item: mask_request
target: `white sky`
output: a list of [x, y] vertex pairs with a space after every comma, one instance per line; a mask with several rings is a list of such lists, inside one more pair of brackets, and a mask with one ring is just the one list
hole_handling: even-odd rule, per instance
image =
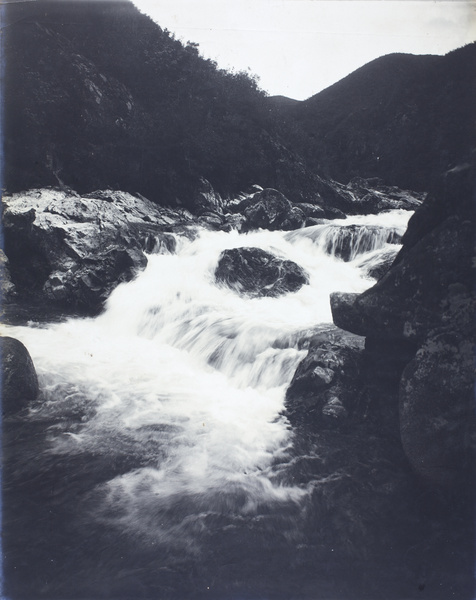
[[418, 54], [442, 54], [476, 40], [476, 0], [186, 0], [133, 0], [138, 8], [150, 16], [163, 28], [167, 28], [183, 41], [198, 42], [201, 56], [214, 59], [222, 69], [249, 70], [259, 77], [259, 86], [272, 95], [283, 95], [298, 99], [304, 99], [331, 85], [362, 65], [378, 57], [394, 52]]

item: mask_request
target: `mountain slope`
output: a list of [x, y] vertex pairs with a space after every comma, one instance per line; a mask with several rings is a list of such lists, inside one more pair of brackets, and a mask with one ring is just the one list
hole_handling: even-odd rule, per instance
[[68, 185], [82, 192], [107, 187], [140, 193], [160, 203], [186, 202], [201, 177], [208, 178], [220, 193], [235, 192], [257, 182], [265, 186], [276, 187], [297, 200], [315, 195], [318, 181], [292, 152], [288, 151], [279, 140], [263, 93], [246, 74], [220, 71], [212, 61], [203, 59], [194, 44], [184, 45], [136, 9], [131, 2], [70, 0], [61, 2], [38, 0], [31, 2], [9, 4], [7, 8], [4, 141], [6, 161], [4, 179], [8, 191], [47, 185]]
[[428, 189], [439, 174], [469, 159], [475, 147], [476, 65], [476, 42], [443, 56], [421, 56], [394, 54], [379, 58], [357, 70], [339, 82], [307, 100], [294, 106], [281, 108], [280, 113], [284, 123], [285, 137], [297, 151], [302, 152], [314, 167], [326, 175], [344, 183], [356, 176], [382, 178], [386, 183], [418, 190]]

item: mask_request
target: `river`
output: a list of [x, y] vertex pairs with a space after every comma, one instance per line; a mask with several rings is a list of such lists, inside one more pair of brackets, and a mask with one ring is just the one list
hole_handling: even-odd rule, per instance
[[[12, 599], [160, 599], [213, 598], [225, 600], [325, 599], [336, 596], [346, 583], [324, 578], [325, 565], [316, 570], [312, 564], [309, 512], [313, 490], [325, 480], [297, 480], [293, 468], [297, 456], [295, 433], [283, 414], [285, 391], [306, 351], [303, 340], [332, 322], [328, 295], [334, 291], [362, 292], [374, 283], [368, 270], [398, 246], [386, 242], [404, 231], [411, 212], [393, 211], [385, 214], [353, 217], [291, 232], [260, 231], [244, 234], [199, 230], [189, 236], [176, 236], [176, 253], [149, 254], [147, 268], [132, 281], [115, 288], [102, 314], [95, 318], [69, 318], [58, 323], [3, 327], [5, 333], [21, 340], [28, 347], [40, 378], [41, 396], [27, 411], [7, 424], [4, 506], [6, 591]], [[220, 253], [226, 248], [258, 247], [299, 264], [309, 275], [309, 283], [296, 292], [277, 297], [249, 298], [215, 282], [214, 273]]]

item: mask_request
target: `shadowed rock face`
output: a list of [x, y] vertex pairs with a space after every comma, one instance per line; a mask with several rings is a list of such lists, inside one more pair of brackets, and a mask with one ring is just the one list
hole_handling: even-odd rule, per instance
[[376, 285], [362, 294], [334, 294], [331, 299], [334, 322], [340, 327], [371, 339], [375, 348], [386, 344], [413, 344], [417, 354], [402, 356], [401, 365], [404, 369], [399, 386], [399, 418], [401, 439], [406, 455], [415, 471], [428, 482], [441, 485], [464, 484], [473, 474], [476, 443], [476, 428], [473, 397], [475, 328], [476, 300], [474, 294], [474, 237], [475, 221], [472, 203], [474, 178], [470, 168], [448, 172], [435, 195], [416, 212], [403, 239], [406, 243], [391, 268]]
[[15, 413], [27, 406], [27, 404], [38, 396], [39, 390], [38, 381], [34, 365], [27, 349], [20, 341], [10, 337], [0, 337], [0, 355], [2, 367], [1, 395], [3, 415], [7, 416]]
[[223, 284], [241, 294], [252, 297], [269, 296], [273, 297], [298, 290], [309, 281], [307, 274], [300, 266], [291, 261], [281, 259], [258, 248], [236, 248], [222, 252], [215, 274], [217, 282]]

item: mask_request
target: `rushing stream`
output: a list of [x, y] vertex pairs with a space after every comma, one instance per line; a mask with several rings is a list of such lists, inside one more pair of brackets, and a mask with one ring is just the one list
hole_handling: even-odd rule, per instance
[[[320, 481], [295, 482], [291, 466], [295, 458], [293, 431], [283, 415], [285, 390], [304, 355], [301, 341], [331, 321], [329, 294], [334, 291], [361, 292], [375, 282], [367, 273], [392, 249], [396, 252], [395, 233], [402, 235], [411, 212], [396, 211], [375, 216], [356, 217], [291, 232], [260, 231], [245, 235], [202, 230], [192, 239], [178, 236], [175, 254], [149, 254], [147, 268], [130, 283], [120, 285], [109, 298], [105, 311], [95, 319], [70, 319], [58, 324], [5, 327], [5, 333], [22, 340], [30, 351], [40, 379], [42, 395], [17, 426], [22, 445], [18, 456], [12, 458], [11, 478], [16, 483], [15, 494], [5, 495], [7, 570], [13, 598], [132, 598], [235, 598], [325, 598], [326, 582], [316, 581], [306, 565], [292, 577], [289, 564], [306, 541], [305, 520], [311, 492]], [[273, 298], [247, 298], [215, 283], [214, 273], [221, 250], [242, 246], [259, 247], [301, 265], [310, 276], [310, 283], [296, 292]], [[22, 526], [14, 523], [27, 511], [29, 516]]]

